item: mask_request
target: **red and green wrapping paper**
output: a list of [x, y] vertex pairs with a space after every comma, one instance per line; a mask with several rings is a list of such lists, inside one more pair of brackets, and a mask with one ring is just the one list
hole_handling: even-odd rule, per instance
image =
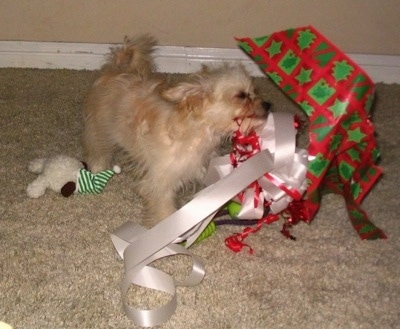
[[309, 117], [309, 143], [308, 152], [311, 157], [307, 174], [308, 186], [303, 203], [308, 213], [306, 221], [310, 222], [318, 211], [322, 195], [327, 192], [342, 194], [345, 199], [350, 221], [362, 239], [386, 238], [386, 234], [369, 221], [367, 214], [361, 209], [360, 203], [383, 172], [375, 163], [379, 155], [374, 136], [374, 128], [369, 116], [374, 94], [374, 84], [365, 72], [341, 51], [311, 26], [287, 30], [256, 38], [237, 38], [239, 46], [250, 56], [281, 90], [296, 102]]

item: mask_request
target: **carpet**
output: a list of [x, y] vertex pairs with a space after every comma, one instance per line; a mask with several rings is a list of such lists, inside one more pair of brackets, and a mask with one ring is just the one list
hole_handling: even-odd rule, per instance
[[[80, 158], [81, 111], [86, 92], [97, 74], [90, 71], [21, 69], [0, 69], [0, 320], [9, 324], [15, 329], [102, 328], [136, 328], [122, 311], [119, 284], [123, 276], [123, 263], [118, 259], [110, 238], [110, 233], [129, 219], [139, 223], [143, 216], [141, 199], [135, 194], [134, 182], [127, 171], [113, 177], [102, 194], [66, 198], [49, 191], [39, 199], [28, 199], [25, 188], [37, 176], [27, 171], [27, 163], [34, 158], [63, 153]], [[400, 184], [399, 148], [400, 138], [397, 114], [400, 107], [400, 85], [377, 84], [373, 115], [384, 174], [362, 203], [371, 220], [389, 236], [387, 240], [363, 241], [357, 236], [348, 219], [343, 198], [339, 195], [324, 195], [319, 212], [311, 224], [299, 223], [290, 231], [298, 240], [288, 240], [280, 233], [281, 221], [264, 227], [256, 234], [249, 236], [246, 241], [255, 250], [252, 256], [246, 249], [236, 254], [224, 246], [224, 239], [243, 228], [230, 226], [219, 227], [214, 235], [191, 247], [191, 252], [204, 260], [206, 274], [202, 283], [194, 287], [177, 287], [178, 306], [174, 316], [158, 328], [216, 328], [262, 328], [400, 328], [400, 224], [397, 198]], [[259, 89], [274, 106], [274, 111], [302, 112], [266, 79], [258, 78]], [[179, 278], [187, 273], [191, 261], [184, 255], [161, 260], [156, 265]], [[158, 306], [165, 298], [161, 293], [131, 289], [128, 298], [135, 306]], [[308, 139], [303, 130], [301, 140]]]

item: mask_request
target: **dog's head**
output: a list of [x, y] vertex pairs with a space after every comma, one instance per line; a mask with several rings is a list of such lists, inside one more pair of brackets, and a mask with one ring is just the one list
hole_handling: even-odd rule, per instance
[[225, 135], [229, 135], [240, 127], [240, 130], [245, 133], [263, 124], [267, 118], [271, 104], [263, 100], [257, 95], [252, 79], [241, 65], [231, 65], [225, 64], [216, 68], [204, 66], [202, 70], [193, 76], [192, 81], [181, 83], [176, 86], [164, 91], [163, 96], [168, 100], [177, 104], [179, 110], [184, 116], [188, 116], [196, 120], [205, 124], [217, 134]]

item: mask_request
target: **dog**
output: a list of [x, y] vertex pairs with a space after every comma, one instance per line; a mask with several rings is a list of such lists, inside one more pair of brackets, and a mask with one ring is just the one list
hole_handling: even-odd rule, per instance
[[239, 128], [244, 134], [263, 124], [267, 118], [271, 105], [256, 94], [252, 79], [242, 65], [223, 64], [218, 66], [203, 66], [200, 71], [191, 75], [188, 80], [172, 85], [160, 79], [156, 71], [153, 53], [157, 44], [155, 38], [149, 35], [143, 35], [131, 39], [125, 38], [123, 45], [112, 49], [107, 61], [100, 70], [100, 76], [94, 83], [87, 98], [84, 110], [83, 148], [86, 162], [94, 173], [110, 167], [115, 150], [121, 149], [128, 155], [129, 161], [135, 163], [135, 173], [139, 178], [138, 191], [144, 201], [146, 214], [143, 224], [149, 227], [154, 225], [176, 211], [176, 193], [184, 186], [202, 178], [209, 160], [215, 155], [222, 142], [231, 136]]

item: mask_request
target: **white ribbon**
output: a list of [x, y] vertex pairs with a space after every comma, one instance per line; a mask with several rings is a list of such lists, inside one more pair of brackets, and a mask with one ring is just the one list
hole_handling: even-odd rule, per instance
[[[293, 115], [286, 113], [271, 113], [268, 118], [266, 124], [256, 132], [259, 137], [259, 141], [261, 150], [268, 150], [273, 154], [274, 168], [269, 174], [270, 179], [264, 176], [257, 180], [262, 189], [262, 193], [257, 196], [257, 191], [252, 187], [248, 187], [244, 192], [243, 201], [236, 199], [241, 205], [241, 209], [238, 215], [239, 219], [261, 219], [264, 213], [264, 200], [270, 201], [270, 209], [272, 213], [276, 214], [287, 208], [288, 204], [294, 199], [286, 193], [287, 189], [294, 191], [296, 195], [302, 196], [306, 189], [306, 179], [308, 160], [308, 154], [306, 150], [296, 148], [296, 137], [297, 131], [294, 125], [294, 120]], [[232, 167], [229, 156], [225, 156], [212, 159], [210, 164], [210, 168], [205, 179], [206, 184], [212, 184], [236, 169]], [[258, 201], [255, 205], [254, 199], [258, 197]], [[283, 185], [286, 189], [281, 189]]]
[[[249, 185], [265, 174], [273, 170], [274, 166], [269, 150], [264, 150], [250, 158], [238, 168], [198, 193], [195, 198], [173, 214], [149, 230], [147, 230], [139, 225], [129, 221], [118, 228], [110, 235], [120, 257], [124, 260], [125, 270], [125, 275], [120, 285], [123, 307], [128, 318], [138, 325], [145, 327], [155, 326], [169, 319], [173, 314], [176, 308], [176, 286], [183, 285], [191, 286], [200, 283], [204, 276], [204, 267], [201, 261], [182, 246], [172, 243], [184, 237], [195, 228], [193, 235], [199, 235], [201, 232], [198, 226], [202, 226], [210, 220], [215, 212]], [[172, 296], [169, 302], [157, 309], [145, 310], [135, 308], [125, 303], [126, 295], [131, 284], [135, 284], [146, 288], [153, 289], [168, 293]], [[177, 254], [190, 255], [193, 259], [193, 269], [185, 281], [179, 282], [167, 274], [148, 265], [157, 259]]]

